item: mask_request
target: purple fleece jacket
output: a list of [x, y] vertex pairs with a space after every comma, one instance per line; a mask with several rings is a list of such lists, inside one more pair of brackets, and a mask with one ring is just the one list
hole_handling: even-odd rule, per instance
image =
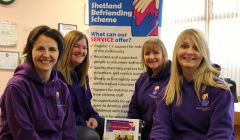
[[[78, 125], [82, 125], [86, 126], [86, 122], [90, 117], [95, 118], [98, 120], [100, 118], [99, 114], [95, 111], [91, 103], [92, 95], [89, 84], [89, 80], [87, 76], [86, 78], [87, 86], [86, 90], [85, 88], [80, 86], [79, 83], [77, 75], [78, 74], [74, 71], [73, 70], [71, 74], [72, 78], [72, 85], [68, 85], [69, 90], [71, 95], [72, 103], [75, 114], [76, 120], [76, 124]], [[59, 77], [64, 80], [63, 76]]]
[[152, 123], [153, 119], [152, 119], [156, 106], [156, 99], [160, 92], [166, 85], [169, 80], [170, 74], [170, 69], [171, 64], [170, 60], [165, 69], [159, 72], [159, 74], [154, 77], [151, 77], [151, 73], [147, 72], [142, 73], [138, 79], [135, 84], [135, 90], [129, 105], [129, 109], [127, 117], [130, 118], [135, 119], [139, 119], [145, 122], [144, 126], [145, 125], [142, 131], [142, 135], [141, 139], [145, 140], [149, 139], [149, 135], [152, 127]]
[[9, 81], [5, 90], [1, 98], [0, 106], [1, 106], [0, 136], [0, 140], [76, 140], [76, 129], [74, 113], [72, 108], [70, 96], [69, 91], [67, 85], [63, 81], [59, 79], [55, 70], [52, 71], [51, 76], [51, 80], [46, 84], [42, 81], [36, 72], [33, 66], [29, 64], [22, 64], [16, 68], [14, 75]]
[[153, 125], [151, 135], [151, 140], [235, 140], [235, 136], [233, 134], [233, 130], [234, 126], [233, 124], [234, 108], [233, 99], [232, 95], [229, 90], [222, 89], [213, 87], [208, 87], [201, 92], [200, 99], [196, 96], [194, 89], [194, 82], [190, 81], [184, 80], [183, 85], [181, 89], [182, 93], [182, 103], [180, 106], [176, 106], [176, 100], [171, 105], [167, 106], [160, 96], [157, 100], [157, 105], [153, 120]]

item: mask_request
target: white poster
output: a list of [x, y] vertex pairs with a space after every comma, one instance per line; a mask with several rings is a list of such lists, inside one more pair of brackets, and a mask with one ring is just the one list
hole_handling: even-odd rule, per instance
[[89, 39], [90, 59], [90, 84], [93, 97], [93, 107], [99, 112], [101, 116], [112, 118], [126, 118], [129, 103], [134, 92], [135, 83], [137, 79], [143, 71], [141, 65], [141, 51], [143, 43], [149, 38], [158, 36], [159, 14], [155, 7], [155, 1], [151, 2], [145, 11], [139, 12], [134, 8], [133, 0], [125, 1], [127, 0], [116, 0], [112, 1], [104, 0], [89, 0], [89, 30], [88, 35]]

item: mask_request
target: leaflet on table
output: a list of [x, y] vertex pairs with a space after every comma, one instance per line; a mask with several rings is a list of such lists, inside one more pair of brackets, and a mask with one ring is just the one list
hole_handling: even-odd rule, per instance
[[139, 120], [137, 119], [132, 119], [114, 118], [105, 118], [104, 135], [104, 140], [138, 140], [139, 134]]

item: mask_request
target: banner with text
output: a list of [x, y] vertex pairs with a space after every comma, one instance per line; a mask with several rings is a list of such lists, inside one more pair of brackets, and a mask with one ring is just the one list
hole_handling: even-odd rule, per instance
[[[89, 40], [90, 62], [90, 69], [89, 73], [90, 77], [90, 84], [93, 96], [93, 106], [102, 116], [112, 118], [125, 118], [128, 110], [128, 106], [133, 93], [136, 80], [143, 71], [141, 67], [141, 52], [142, 44], [149, 38], [154, 37], [158, 37], [158, 29], [161, 24], [161, 9], [162, 1], [156, 0], [116, 0], [112, 1], [106, 0], [89, 0], [89, 30], [88, 34]], [[142, 1], [147, 1], [143, 3]]]

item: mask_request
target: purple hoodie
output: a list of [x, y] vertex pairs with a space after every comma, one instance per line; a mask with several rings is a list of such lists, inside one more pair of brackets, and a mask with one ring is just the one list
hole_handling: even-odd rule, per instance
[[194, 89], [194, 82], [190, 81], [184, 80], [183, 85], [181, 89], [182, 95], [182, 103], [180, 106], [176, 106], [176, 100], [171, 105], [167, 106], [160, 96], [157, 98], [157, 102], [156, 111], [153, 118], [153, 125], [151, 133], [151, 140], [235, 140], [235, 136], [233, 134], [233, 129], [234, 127], [233, 122], [234, 110], [233, 97], [229, 90], [222, 89], [208, 86], [200, 95], [200, 100], [197, 96]]
[[14, 75], [9, 81], [5, 90], [1, 98], [0, 105], [1, 109], [0, 126], [0, 140], [76, 140], [76, 130], [74, 113], [72, 107], [68, 89], [67, 85], [63, 81], [59, 79], [55, 70], [53, 70], [51, 74], [50, 80], [46, 85], [40, 78], [36, 72], [33, 66], [29, 64], [22, 64], [16, 68]]
[[160, 92], [166, 85], [169, 80], [170, 74], [171, 61], [167, 65], [166, 69], [163, 70], [159, 72], [159, 74], [154, 77], [151, 77], [151, 73], [147, 72], [142, 73], [138, 79], [135, 84], [135, 90], [130, 103], [129, 105], [128, 118], [137, 119], [144, 121], [144, 127], [141, 134], [141, 139], [145, 140], [149, 139], [149, 135], [152, 127], [153, 116], [156, 106], [156, 99]]

